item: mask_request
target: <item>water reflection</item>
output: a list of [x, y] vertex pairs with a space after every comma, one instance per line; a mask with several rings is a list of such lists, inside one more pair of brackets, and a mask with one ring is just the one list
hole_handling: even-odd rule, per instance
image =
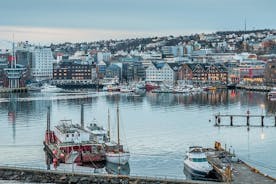
[[130, 173], [130, 168], [129, 163], [123, 164], [125, 165], [106, 162], [92, 162], [89, 164], [82, 165], [74, 164], [75, 165], [69, 164], [59, 164], [57, 168], [53, 168], [53, 159], [51, 155], [47, 153], [48, 152], [44, 150], [45, 154], [45, 158], [46, 168], [48, 170], [54, 169], [61, 170], [65, 170], [69, 172], [73, 171], [90, 172], [91, 172], [91, 169], [93, 169], [93, 173], [103, 174], [122, 175], [129, 175]]
[[[187, 95], [179, 94], [160, 94], [148, 93], [144, 96], [134, 96], [123, 94], [110, 94], [106, 93], [86, 94], [69, 94], [64, 93], [56, 94], [29, 93], [25, 94], [0, 94], [0, 132], [1, 136], [0, 147], [2, 155], [0, 159], [0, 163], [32, 163], [45, 166], [45, 161], [51, 164], [51, 160], [44, 159], [44, 154], [42, 150], [42, 144], [46, 127], [46, 110], [49, 105], [52, 110], [52, 126], [58, 123], [59, 119], [66, 118], [72, 119], [75, 122], [79, 122], [80, 118], [79, 104], [85, 104], [85, 122], [90, 122], [95, 116], [100, 126], [107, 127], [107, 108], [111, 109], [119, 102], [122, 113], [125, 136], [132, 155], [131, 154], [130, 163], [125, 168], [121, 166], [119, 171], [118, 166], [110, 164], [105, 164], [97, 169], [95, 167], [92, 172], [108, 173], [126, 173], [150, 176], [171, 174], [183, 178], [183, 168], [182, 155], [187, 146], [195, 144], [200, 144], [205, 145], [212, 144], [215, 139], [233, 145], [239, 155], [243, 156], [250, 155], [250, 159], [259, 160], [267, 164], [276, 164], [276, 159], [272, 156], [275, 151], [275, 128], [266, 128], [262, 129], [250, 128], [250, 132], [246, 132], [246, 128], [214, 128], [213, 122], [209, 123], [208, 119], [212, 118], [214, 113], [218, 112], [240, 114], [245, 113], [249, 108], [252, 113], [263, 113], [268, 115], [275, 114], [276, 108], [276, 102], [268, 101], [265, 93], [229, 90], [223, 90], [221, 91], [211, 91], [198, 94], [191, 94]], [[150, 157], [155, 154], [161, 157]], [[264, 155], [260, 158], [260, 154]]]
[[130, 173], [130, 168], [129, 163], [124, 164], [126, 165], [121, 165], [113, 163], [107, 162], [105, 166], [105, 170], [106, 170], [108, 174], [121, 175], [129, 175]]

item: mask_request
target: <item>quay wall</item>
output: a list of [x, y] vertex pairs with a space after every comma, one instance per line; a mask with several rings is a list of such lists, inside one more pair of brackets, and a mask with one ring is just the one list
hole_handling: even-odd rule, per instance
[[171, 179], [160, 178], [142, 177], [134, 176], [102, 175], [98, 174], [80, 173], [74, 173], [62, 171], [45, 170], [39, 169], [29, 168], [25, 168], [5, 166], [0, 166], [0, 180], [14, 180], [27, 182], [48, 183], [59, 183], [63, 184], [68, 183], [75, 184], [97, 183], [106, 184], [164, 184], [162, 183], [171, 184], [195, 184], [210, 183], [208, 182], [201, 182], [185, 180]]
[[238, 89], [242, 89], [250, 91], [254, 91], [265, 92], [269, 92], [272, 88], [273, 87], [265, 86], [258, 86], [244, 85], [237, 85], [236, 88]]

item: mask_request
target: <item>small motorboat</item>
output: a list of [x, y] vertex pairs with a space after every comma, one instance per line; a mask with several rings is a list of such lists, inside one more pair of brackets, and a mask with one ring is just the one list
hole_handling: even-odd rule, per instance
[[213, 167], [208, 163], [206, 153], [204, 152], [203, 151], [202, 147], [198, 146], [192, 146], [194, 147], [190, 147], [188, 152], [186, 153], [184, 163], [184, 171], [186, 175], [190, 175], [186, 177], [197, 180], [201, 180], [207, 178], [208, 178], [208, 176], [213, 169]]

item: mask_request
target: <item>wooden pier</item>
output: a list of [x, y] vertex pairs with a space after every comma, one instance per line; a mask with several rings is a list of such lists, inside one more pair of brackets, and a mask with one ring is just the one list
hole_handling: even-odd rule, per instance
[[[224, 126], [239, 127], [243, 126], [252, 127], [265, 127], [263, 126], [270, 127], [276, 127], [276, 113], [274, 116], [270, 115], [258, 115], [250, 114], [248, 110], [247, 114], [223, 114], [217, 113], [215, 116], [215, 126]], [[244, 124], [234, 124], [234, 118], [242, 118], [246, 121], [245, 122]], [[271, 118], [274, 117], [274, 121], [272, 125], [272, 123], [268, 124], [265, 125], [265, 118]], [[257, 124], [251, 124], [250, 121], [250, 119], [254, 118], [258, 118], [260, 121], [260, 123], [256, 125]], [[229, 119], [229, 124], [223, 124], [222, 121], [222, 117], [225, 117]]]

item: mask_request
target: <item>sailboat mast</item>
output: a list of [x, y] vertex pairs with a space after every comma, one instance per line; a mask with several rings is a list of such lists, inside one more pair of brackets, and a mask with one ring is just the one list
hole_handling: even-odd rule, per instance
[[110, 112], [108, 108], [108, 132], [107, 133], [108, 137], [108, 141], [110, 141], [110, 135], [111, 137], [110, 132]]
[[118, 145], [120, 145], [120, 136], [119, 123], [119, 107], [117, 104], [117, 137], [118, 141], [117, 139]]

